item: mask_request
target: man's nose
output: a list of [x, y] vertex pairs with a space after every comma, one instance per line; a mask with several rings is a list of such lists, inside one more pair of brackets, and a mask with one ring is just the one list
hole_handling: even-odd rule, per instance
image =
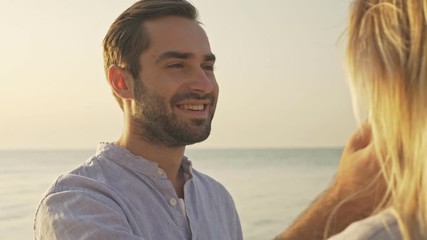
[[214, 74], [211, 72], [207, 72], [207, 70], [202, 69], [198, 69], [191, 75], [193, 75], [191, 79], [190, 86], [191, 89], [196, 92], [204, 93], [208, 93], [213, 92], [217, 85]]

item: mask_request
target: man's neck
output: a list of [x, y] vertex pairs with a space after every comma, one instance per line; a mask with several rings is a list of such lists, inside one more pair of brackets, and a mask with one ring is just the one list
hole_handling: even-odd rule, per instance
[[179, 147], [167, 147], [151, 143], [142, 139], [141, 137], [136, 136], [132, 134], [125, 134], [115, 143], [118, 145], [127, 148], [133, 155], [140, 156], [147, 160], [152, 161], [157, 163], [161, 169], [165, 172], [167, 177], [172, 183], [179, 197], [182, 197], [182, 189], [184, 184], [183, 175], [180, 170], [183, 157], [184, 156], [185, 146]]

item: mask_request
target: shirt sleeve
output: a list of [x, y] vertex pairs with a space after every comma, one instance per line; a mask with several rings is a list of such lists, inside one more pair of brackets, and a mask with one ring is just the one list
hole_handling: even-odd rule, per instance
[[94, 192], [89, 192], [86, 190], [68, 190], [49, 194], [42, 201], [36, 213], [34, 225], [35, 240], [46, 240], [44, 239], [54, 240], [58, 239], [63, 240], [86, 240], [90, 239], [117, 240], [140, 240], [144, 238], [134, 235], [125, 215], [119, 205], [109, 198], [101, 194]]
[[397, 221], [392, 210], [389, 209], [382, 212], [352, 224], [348, 227], [342, 232], [328, 239], [329, 240], [401, 240], [403, 239], [401, 235]]

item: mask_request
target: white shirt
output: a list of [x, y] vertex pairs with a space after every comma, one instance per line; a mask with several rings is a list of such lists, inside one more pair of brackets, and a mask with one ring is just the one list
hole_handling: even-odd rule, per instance
[[183, 200], [178, 198], [173, 186], [162, 169], [155, 163], [134, 155], [124, 148], [111, 144], [101, 144], [96, 155], [74, 170], [58, 178], [48, 191], [42, 200], [36, 214], [34, 226], [36, 240], [87, 240], [91, 239], [114, 240], [243, 240], [240, 222], [232, 198], [223, 186], [211, 178], [193, 169], [189, 160], [184, 157], [181, 165], [187, 180], [184, 186], [185, 205]]
[[398, 223], [394, 215], [393, 210], [388, 209], [384, 211], [372, 216], [354, 223], [349, 226], [342, 232], [328, 239], [330, 240], [403, 240], [400, 232]]

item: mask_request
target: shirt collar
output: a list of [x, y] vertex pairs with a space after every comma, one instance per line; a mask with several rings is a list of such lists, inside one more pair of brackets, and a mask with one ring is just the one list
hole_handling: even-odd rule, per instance
[[[140, 156], [136, 156], [127, 149], [123, 147], [117, 145], [113, 143], [106, 142], [102, 142], [98, 144], [96, 154], [114, 162], [132, 171], [136, 172], [140, 172], [146, 175], [154, 176], [158, 176], [157, 170], [160, 168], [156, 162], [150, 161]], [[184, 155], [181, 164], [181, 168], [185, 175], [186, 180], [192, 178], [192, 164], [190, 160]]]

